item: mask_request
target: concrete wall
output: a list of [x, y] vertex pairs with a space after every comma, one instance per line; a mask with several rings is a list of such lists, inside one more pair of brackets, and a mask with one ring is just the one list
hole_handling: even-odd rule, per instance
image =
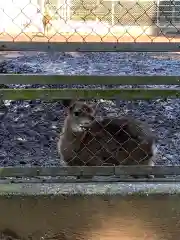
[[[23, 184], [1, 185], [0, 207], [1, 211], [0, 226], [0, 232], [8, 229], [14, 232], [21, 237], [35, 239], [48, 235], [49, 239], [68, 240], [121, 240], [164, 240], [179, 239], [180, 230], [179, 215], [180, 211], [179, 198], [179, 184], [152, 184], [134, 183], [128, 184], [116, 183], [72, 184], [65, 184]], [[55, 234], [58, 238], [52, 238]]]

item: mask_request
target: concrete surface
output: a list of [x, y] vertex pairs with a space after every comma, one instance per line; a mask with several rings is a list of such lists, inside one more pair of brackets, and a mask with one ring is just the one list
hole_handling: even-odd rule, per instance
[[21, 240], [29, 239], [34, 240], [46, 239], [69, 240], [121, 240], [179, 240], [180, 229], [179, 216], [180, 208], [179, 201], [179, 197], [160, 196], [142, 197], [138, 197], [128, 196], [124, 197], [114, 196], [78, 196], [73, 196], [29, 197], [16, 196], [12, 197], [0, 197], [1, 214], [0, 223], [0, 231], [4, 231], [5, 229], [9, 229], [18, 235]]
[[86, 195], [84, 196], [93, 195], [116, 195], [120, 196], [135, 195], [140, 196], [138, 195], [143, 195], [147, 196], [152, 195], [176, 195], [180, 194], [180, 183], [144, 183], [140, 182], [136, 183], [105, 183], [57, 183], [59, 184], [53, 183], [50, 184], [46, 183], [42, 184], [38, 183], [29, 183], [22, 184], [24, 183], [8, 184], [0, 184], [0, 195], [33, 195], [39, 195], [37, 196], [46, 195], [68, 195], [66, 196], [75, 195]]

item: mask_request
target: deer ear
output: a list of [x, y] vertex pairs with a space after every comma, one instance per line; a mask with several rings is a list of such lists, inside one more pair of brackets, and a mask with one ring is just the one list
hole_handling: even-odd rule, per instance
[[66, 115], [68, 115], [71, 110], [72, 104], [72, 100], [70, 99], [65, 99], [61, 101], [61, 102], [64, 107], [65, 116]]

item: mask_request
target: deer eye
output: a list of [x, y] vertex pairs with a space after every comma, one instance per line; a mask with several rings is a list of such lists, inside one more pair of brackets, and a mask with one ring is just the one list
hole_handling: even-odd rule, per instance
[[80, 111], [75, 111], [74, 114], [76, 117], [80, 116], [81, 111], [80, 113]]

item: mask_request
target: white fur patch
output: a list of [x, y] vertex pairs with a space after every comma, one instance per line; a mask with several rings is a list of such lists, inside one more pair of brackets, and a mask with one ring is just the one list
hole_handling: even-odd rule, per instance
[[57, 144], [58, 153], [60, 157], [60, 162], [61, 166], [67, 166], [67, 164], [64, 160], [64, 158], [61, 152], [61, 151], [62, 137], [63, 136], [61, 136]]
[[149, 164], [150, 166], [154, 166], [155, 165], [157, 150], [157, 148], [154, 142], [152, 146], [152, 151], [153, 155], [149, 160]]
[[73, 132], [82, 132], [83, 130], [83, 128], [79, 125], [77, 124], [73, 124], [72, 127]]

